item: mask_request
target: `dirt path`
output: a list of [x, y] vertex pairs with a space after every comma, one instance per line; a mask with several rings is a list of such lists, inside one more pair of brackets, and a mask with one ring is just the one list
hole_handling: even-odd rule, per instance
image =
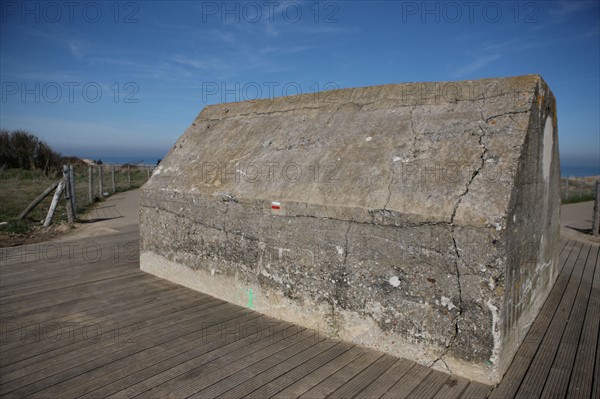
[[138, 189], [116, 194], [108, 198], [91, 211], [80, 217], [80, 222], [76, 223], [74, 229], [70, 231], [67, 235], [69, 239], [90, 237], [116, 233], [135, 232], [139, 232], [139, 201], [140, 191]]
[[594, 201], [589, 201], [572, 204], [561, 205], [561, 234], [566, 237], [593, 243], [600, 243], [600, 237], [595, 237], [591, 236]]

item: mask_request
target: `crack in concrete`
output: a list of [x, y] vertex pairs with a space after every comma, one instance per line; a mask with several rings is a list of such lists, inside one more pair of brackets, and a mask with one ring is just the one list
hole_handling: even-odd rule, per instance
[[331, 330], [331, 334], [335, 337], [339, 337], [339, 324], [337, 314], [335, 307], [338, 303], [339, 296], [339, 292], [340, 278], [344, 279], [346, 276], [346, 272], [345, 268], [347, 264], [347, 259], [349, 251], [348, 236], [352, 225], [352, 221], [348, 221], [348, 227], [345, 233], [344, 240], [344, 256], [342, 264], [342, 276], [330, 276], [331, 279], [334, 280], [334, 291], [333, 298], [330, 298], [330, 310], [329, 321]]
[[[459, 302], [457, 306], [458, 314], [454, 321], [454, 332], [443, 352], [432, 364], [439, 360], [446, 364], [443, 360], [457, 340], [460, 332], [460, 325], [459, 325], [463, 312], [463, 305], [461, 279], [461, 275], [459, 265], [461, 258], [457, 243], [455, 237], [455, 219], [457, 211], [464, 197], [468, 194], [470, 186], [476, 177], [481, 171], [485, 164], [485, 156], [488, 150], [483, 140], [486, 134], [484, 127], [481, 124], [479, 125], [481, 133], [478, 142], [483, 149], [480, 158], [481, 162], [477, 169], [474, 170], [468, 182], [466, 183], [464, 191], [460, 194], [454, 207], [450, 220], [450, 232], [454, 250], [456, 257], [455, 266], [455, 270], [457, 278], [457, 283]], [[480, 108], [481, 119], [485, 122], [491, 118], [486, 120], [483, 114], [483, 110]]]
[[383, 216], [385, 219], [385, 214], [387, 206], [388, 206], [392, 196], [392, 187], [395, 177], [395, 170], [393, 162], [392, 165], [390, 169], [391, 171], [391, 177], [390, 181], [388, 185], [388, 194], [387, 199], [383, 207]]
[[348, 227], [345, 234], [345, 241], [344, 254], [343, 265], [345, 266], [347, 261], [348, 253], [349, 252], [348, 249], [349, 248], [348, 243], [348, 237], [349, 233], [352, 223], [352, 221], [348, 221]]
[[500, 114], [491, 116], [487, 118], [484, 117], [483, 114], [482, 110], [480, 109], [482, 120], [486, 123], [491, 120], [498, 117], [522, 114], [531, 112], [529, 111], [531, 110], [517, 111], [513, 111], [507, 112]]
[[414, 149], [416, 148], [416, 144], [418, 137], [414, 129], [414, 118], [413, 118], [416, 107], [413, 106], [410, 111], [409, 119], [410, 121], [410, 130], [412, 134], [412, 140], [410, 153], [413, 158], [414, 158]]
[[[305, 110], [320, 110], [324, 105], [318, 105], [316, 106], [306, 106], [284, 110], [277, 110], [265, 112], [255, 112], [257, 111], [235, 114], [220, 118], [205, 118], [199, 121], [195, 121], [195, 123], [210, 122], [217, 122], [240, 117], [261, 116], [277, 114], [281, 114]], [[363, 103], [359, 103], [350, 101], [338, 101], [340, 102], [332, 101], [322, 102], [319, 104], [330, 105], [338, 104], [338, 108], [332, 112], [337, 112], [342, 106], [349, 105], [363, 108], [366, 106], [378, 103], [384, 101], [401, 101], [401, 99], [382, 98], [377, 100]], [[399, 108], [409, 107], [414, 108], [414, 104], [401, 104], [396, 107]]]
[[436, 359], [429, 364], [428, 367], [433, 367], [438, 361], [442, 363], [449, 374], [454, 374], [451, 369], [448, 365], [444, 360], [444, 359], [440, 357], [441, 358]]
[[[338, 104], [338, 106], [347, 105], [353, 105], [362, 108], [366, 106], [383, 102], [403, 102], [394, 106], [398, 108], [410, 107], [413, 108], [416, 106], [425, 105], [426, 101], [417, 104], [413, 103], [408, 104], [402, 103], [408, 100], [404, 98], [392, 98], [384, 97], [373, 101], [369, 101], [362, 103], [348, 100], [346, 101], [315, 101], [316, 106], [305, 106], [283, 110], [276, 110], [264, 112], [246, 112], [219, 118], [209, 118], [197, 119], [192, 123], [200, 124], [204, 122], [214, 122], [222, 121], [239, 117], [259, 116], [288, 113], [303, 110], [318, 110], [325, 106], [333, 104]], [[502, 93], [490, 96], [485, 95], [481, 97], [455, 99], [451, 101], [442, 101], [431, 105], [452, 104], [460, 102], [476, 102], [505, 97], [520, 93], [528, 93], [528, 91], [516, 91], [514, 92]], [[521, 111], [511, 112], [515, 114], [529, 112], [529, 110], [525, 111]], [[264, 100], [271, 102], [279, 98]], [[505, 114], [495, 116], [495, 117], [505, 115]], [[326, 91], [319, 93], [328, 93]]]
[[[374, 225], [382, 227], [387, 227], [391, 228], [396, 227], [415, 227], [430, 226], [434, 227], [439, 226], [451, 226], [451, 223], [446, 221], [425, 221], [415, 222], [405, 221], [400, 224], [383, 224], [370, 221], [364, 221], [348, 219], [337, 218], [329, 216], [319, 216], [304, 214], [287, 214], [280, 217], [301, 218], [308, 218], [322, 220], [330, 220], [338, 222], [346, 222], [365, 225]], [[178, 216], [182, 216], [180, 213], [154, 204], [141, 204], [142, 207], [150, 209], [156, 209], [170, 213]], [[196, 219], [189, 219], [194, 222], [209, 228], [221, 231], [223, 230], [213, 226], [210, 226]], [[381, 209], [371, 209], [367, 211], [371, 214], [381, 212]], [[185, 204], [184, 202], [173, 201], [174, 203]], [[386, 209], [387, 213], [393, 214], [394, 212]]]

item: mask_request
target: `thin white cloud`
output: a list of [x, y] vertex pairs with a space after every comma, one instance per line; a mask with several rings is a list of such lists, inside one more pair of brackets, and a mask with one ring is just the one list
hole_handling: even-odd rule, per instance
[[193, 58], [188, 56], [180, 55], [176, 55], [172, 60], [180, 64], [186, 65], [195, 69], [206, 71], [208, 70], [212, 71], [216, 71], [229, 68], [228, 64], [223, 60], [219, 58], [213, 57]]
[[574, 14], [580, 14], [585, 12], [597, 14], [598, 1], [566, 1], [562, 0], [556, 2], [538, 3], [541, 4], [548, 4], [547, 17], [540, 21], [541, 22], [532, 27], [532, 31], [546, 30], [560, 24], [567, 24], [571, 25], [576, 22], [573, 20]]
[[520, 42], [515, 39], [497, 43], [489, 43], [491, 42], [486, 43], [483, 47], [483, 51], [496, 51], [502, 49], [511, 48], [513, 47], [518, 43]]
[[455, 76], [459, 77], [474, 72], [483, 68], [492, 62], [500, 58], [502, 56], [499, 54], [493, 54], [491, 55], [482, 56], [462, 67], [457, 69], [454, 74]]
[[586, 39], [592, 37], [596, 37], [600, 35], [600, 29], [597, 27], [584, 32], [581, 36], [581, 38]]
[[563, 0], [556, 2], [550, 3], [556, 5], [548, 10], [549, 14], [561, 17], [569, 15], [584, 10], [595, 7], [595, 1], [570, 1]]
[[79, 40], [71, 40], [67, 42], [68, 48], [72, 55], [80, 59], [84, 57], [89, 54], [92, 47], [90, 43]]

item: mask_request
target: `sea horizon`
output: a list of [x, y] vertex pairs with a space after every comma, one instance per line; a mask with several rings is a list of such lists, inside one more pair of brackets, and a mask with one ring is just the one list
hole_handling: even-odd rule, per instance
[[585, 167], [575, 166], [577, 167], [570, 166], [566, 166], [561, 165], [560, 169], [561, 169], [561, 178], [578, 177], [600, 176], [600, 165], [596, 167]]
[[[92, 159], [96, 161], [101, 159], [104, 164], [135, 164], [156, 165], [159, 160], [163, 159], [166, 154], [161, 156], [154, 154], [149, 154], [145, 155], [115, 156], [104, 156], [100, 155], [90, 156], [79, 156], [79, 158]], [[560, 169], [562, 178], [573, 177], [579, 177], [600, 176], [600, 165], [596, 166], [579, 166], [561, 165]]]

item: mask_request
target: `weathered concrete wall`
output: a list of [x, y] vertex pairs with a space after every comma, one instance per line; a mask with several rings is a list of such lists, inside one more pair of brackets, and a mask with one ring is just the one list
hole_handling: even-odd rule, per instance
[[559, 227], [559, 170], [555, 98], [539, 75], [510, 78], [444, 83], [419, 83], [378, 86], [206, 107], [171, 150], [141, 192], [141, 268], [146, 271], [241, 305], [384, 351], [485, 382], [498, 382], [551, 288], [557, 274]]

